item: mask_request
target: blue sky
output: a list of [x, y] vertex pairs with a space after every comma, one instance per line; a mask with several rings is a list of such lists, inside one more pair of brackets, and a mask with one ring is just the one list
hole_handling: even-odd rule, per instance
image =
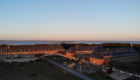
[[140, 39], [140, 0], [0, 0], [0, 40], [94, 40], [102, 40], [131, 41], [139, 41]]

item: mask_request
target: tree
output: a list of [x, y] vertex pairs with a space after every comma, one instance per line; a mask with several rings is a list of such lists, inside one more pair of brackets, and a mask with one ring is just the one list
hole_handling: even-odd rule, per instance
[[65, 44], [65, 42], [61, 42], [60, 44]]

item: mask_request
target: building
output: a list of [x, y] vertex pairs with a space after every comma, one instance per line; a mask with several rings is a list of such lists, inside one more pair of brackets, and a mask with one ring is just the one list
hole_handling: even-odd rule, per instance
[[14, 46], [0, 46], [0, 59], [5, 58], [9, 58], [24, 57], [33, 57], [43, 55], [48, 55], [55, 54], [59, 51], [65, 51], [65, 49], [60, 45], [18, 45]]
[[106, 64], [104, 65], [109, 66], [108, 62], [109, 64], [109, 61], [113, 60], [111, 61], [125, 62], [129, 63], [130, 62], [137, 61], [139, 57], [140, 54], [134, 49], [132, 48], [114, 48], [108, 49], [110, 48], [106, 49], [102, 49], [98, 50], [95, 52], [93, 52], [91, 57], [90, 58], [90, 62], [96, 65], [101, 65]]
[[66, 53], [66, 57], [71, 58], [71, 59], [74, 58], [80, 57], [78, 56], [81, 55], [81, 57], [85, 55], [91, 55], [92, 53], [93, 52], [99, 49], [105, 49], [101, 46], [72, 46], [74, 47], [70, 47]]
[[98, 66], [104, 65], [109, 66], [109, 63], [112, 59], [112, 61], [125, 62], [130, 63], [128, 62], [137, 61], [139, 59], [139, 55], [140, 55], [135, 49], [131, 48], [112, 48], [108, 49], [110, 48], [105, 49], [104, 47], [100, 46], [72, 46], [74, 47], [70, 47], [66, 53], [64, 55], [69, 58], [71, 59], [74, 58], [72, 59], [76, 58], [76, 59], [78, 58], [84, 60], [82, 61], [87, 61], [95, 65], [100, 65]]

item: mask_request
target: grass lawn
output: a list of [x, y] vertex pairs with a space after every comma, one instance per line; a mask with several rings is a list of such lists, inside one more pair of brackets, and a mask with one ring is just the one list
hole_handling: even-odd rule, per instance
[[0, 64], [0, 80], [80, 80], [82, 79], [68, 72], [64, 72], [58, 68], [54, 67], [54, 65], [50, 65], [49, 63], [45, 61], [40, 61], [42, 62], [28, 63], [8, 63]]
[[62, 59], [58, 59], [54, 60], [56, 62], [60, 64], [64, 64], [62, 63], [65, 62], [70, 63], [70, 59], [66, 58]]

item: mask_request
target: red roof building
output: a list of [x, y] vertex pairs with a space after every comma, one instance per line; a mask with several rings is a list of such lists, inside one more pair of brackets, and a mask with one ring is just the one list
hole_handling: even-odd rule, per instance
[[0, 46], [0, 58], [8, 58], [13, 57], [11, 58], [18, 57], [34, 57], [35, 55], [44, 54], [42, 55], [54, 54], [58, 52], [59, 51], [65, 51], [65, 49], [60, 45], [18, 45], [16, 46]]

